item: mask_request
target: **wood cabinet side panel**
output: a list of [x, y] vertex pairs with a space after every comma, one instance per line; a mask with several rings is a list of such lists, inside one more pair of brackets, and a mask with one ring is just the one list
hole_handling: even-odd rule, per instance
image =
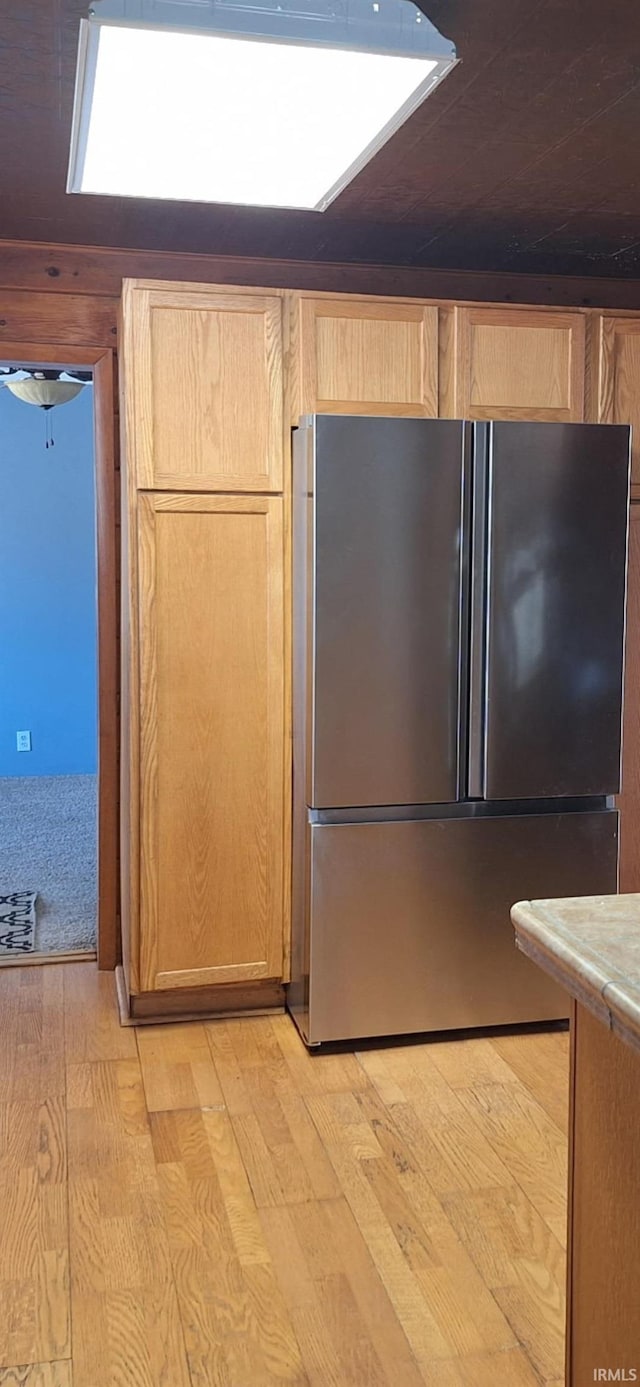
[[148, 493], [139, 495], [137, 518], [138, 619], [139, 749], [138, 775], [139, 849], [139, 941], [140, 973], [138, 990], [153, 988], [158, 970], [159, 934], [158, 905], [158, 821], [157, 732], [157, 640], [156, 617], [156, 549], [154, 496]]
[[640, 1278], [640, 1172], [637, 1155], [640, 1145], [640, 1055], [621, 1041], [586, 1009], [578, 1005], [575, 1017], [572, 1191], [571, 1272], [569, 1281], [567, 1387], [583, 1387], [594, 1380], [597, 1368], [640, 1372], [640, 1300], [637, 1289]]
[[600, 355], [598, 417], [601, 422], [630, 424], [632, 428], [632, 466], [631, 477], [632, 495], [640, 499], [640, 320], [606, 316], [600, 318]]
[[622, 768], [622, 791], [616, 800], [620, 813], [620, 889], [623, 893], [640, 891], [640, 504], [634, 502], [630, 508], [624, 701]]
[[151, 357], [150, 292], [129, 281], [124, 281], [121, 314], [126, 387], [125, 400], [125, 424], [128, 464], [132, 479], [139, 488], [151, 488], [154, 483], [153, 449], [154, 445], [154, 429]]

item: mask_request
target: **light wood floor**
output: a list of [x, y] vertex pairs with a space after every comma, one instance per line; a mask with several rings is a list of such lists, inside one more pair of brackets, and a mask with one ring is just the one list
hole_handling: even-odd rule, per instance
[[365, 1387], [562, 1387], [567, 1035], [557, 1034], [371, 1049], [355, 1054], [309, 1057], [287, 1017], [126, 1029], [118, 1025], [112, 975], [99, 975], [91, 963], [0, 971], [0, 1383], [26, 1387]]

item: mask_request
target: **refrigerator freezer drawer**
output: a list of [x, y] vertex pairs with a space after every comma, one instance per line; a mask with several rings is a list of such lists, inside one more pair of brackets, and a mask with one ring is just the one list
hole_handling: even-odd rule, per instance
[[509, 910], [517, 899], [612, 893], [617, 890], [617, 812], [607, 811], [505, 817], [308, 826], [309, 908], [304, 941], [299, 938], [292, 1010], [308, 1043], [562, 1018], [568, 1015], [568, 998], [549, 978], [517, 951]]

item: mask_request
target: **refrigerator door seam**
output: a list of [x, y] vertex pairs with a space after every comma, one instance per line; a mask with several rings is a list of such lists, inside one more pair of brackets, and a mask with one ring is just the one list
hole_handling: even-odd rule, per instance
[[465, 421], [462, 444], [463, 450], [460, 516], [461, 533], [460, 537], [458, 635], [457, 777], [457, 800], [464, 801], [469, 795], [469, 702], [470, 696], [472, 547], [471, 542], [471, 527], [473, 492], [473, 426]]
[[471, 574], [471, 621], [470, 654], [468, 791], [471, 799], [485, 798], [486, 768], [486, 710], [487, 648], [488, 500], [489, 461], [488, 454], [490, 425], [475, 423], [473, 427], [473, 480]]

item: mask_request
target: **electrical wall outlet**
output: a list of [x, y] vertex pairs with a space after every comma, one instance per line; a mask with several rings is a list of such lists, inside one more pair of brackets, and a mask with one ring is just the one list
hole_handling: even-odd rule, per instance
[[31, 732], [28, 730], [25, 730], [16, 732], [16, 744], [18, 752], [30, 752], [32, 748], [31, 745]]

